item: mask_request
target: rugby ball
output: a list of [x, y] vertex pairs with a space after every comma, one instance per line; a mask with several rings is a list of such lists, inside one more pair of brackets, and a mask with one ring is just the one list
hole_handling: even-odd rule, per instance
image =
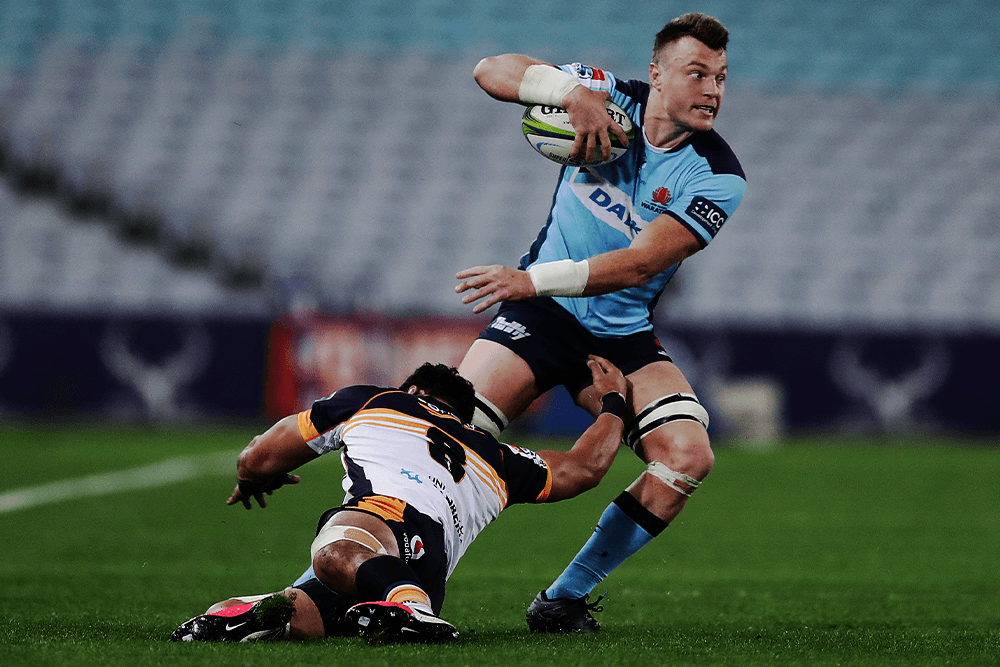
[[[566, 110], [560, 107], [544, 105], [533, 105], [525, 110], [522, 120], [522, 132], [531, 146], [543, 156], [558, 163], [573, 166], [596, 166], [609, 163], [621, 157], [627, 149], [614, 134], [609, 135], [612, 143], [611, 156], [609, 160], [601, 160], [599, 153], [593, 161], [586, 161], [575, 159], [569, 156], [576, 135]], [[635, 137], [634, 126], [629, 116], [621, 107], [608, 100], [606, 104], [608, 113], [624, 130], [630, 141]]]

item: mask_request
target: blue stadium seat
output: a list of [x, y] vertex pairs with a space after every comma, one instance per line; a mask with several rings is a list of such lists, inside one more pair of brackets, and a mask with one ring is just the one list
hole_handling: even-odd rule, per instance
[[[314, 285], [322, 301], [334, 307], [461, 314], [468, 311], [451, 292], [455, 269], [495, 261], [513, 265], [542, 225], [558, 168], [534, 154], [518, 134], [518, 108], [489, 101], [470, 77], [476, 59], [497, 50], [530, 52], [556, 60], [580, 57], [628, 76], [645, 76], [650, 35], [635, 26], [666, 20], [661, 3], [639, 2], [633, 9], [637, 21], [615, 21], [599, 2], [584, 1], [569, 16], [560, 2], [461, 3], [443, 0], [355, 5], [325, 0], [189, 0], [112, 3], [87, 0], [0, 3], [0, 143], [13, 173], [34, 169], [56, 175], [62, 195], [105, 197], [115, 216], [155, 223], [162, 245], [155, 268], [146, 250], [100, 255], [98, 262], [123, 265], [137, 295], [156, 288], [178, 248], [201, 247], [214, 256], [195, 282], [181, 269], [173, 298], [212, 283], [214, 266], [256, 266], [266, 282], [300, 277]], [[807, 5], [789, 0], [759, 6], [730, 0], [713, 0], [702, 7], [726, 21], [732, 31], [730, 92], [719, 127], [740, 155], [751, 180], [747, 197], [723, 234], [683, 271], [669, 299], [669, 316], [695, 322], [802, 322], [835, 325], [839, 320], [998, 323], [1000, 237], [993, 214], [1000, 135], [999, 14], [989, 0], [872, 5], [861, 0]], [[55, 259], [69, 266], [39, 284], [85, 300], [88, 250], [77, 256], [28, 237], [14, 261], [36, 266]], [[85, 248], [99, 245], [52, 209], [43, 227]], [[0, 269], [0, 305], [37, 292], [35, 285]], [[267, 298], [260, 292], [240, 303], [255, 309]], [[132, 276], [145, 265], [155, 281]], [[6, 210], [22, 205], [9, 195]]]

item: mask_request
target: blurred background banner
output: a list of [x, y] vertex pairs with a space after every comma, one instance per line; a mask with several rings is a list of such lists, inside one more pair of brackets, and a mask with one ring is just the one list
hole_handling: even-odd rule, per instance
[[[656, 311], [657, 332], [710, 405], [718, 432], [748, 439], [776, 437], [790, 429], [853, 429], [873, 433], [949, 430], [1000, 434], [994, 377], [1000, 364], [1000, 17], [995, 0], [840, 2], [707, 0], [694, 5], [640, 0], [630, 3], [463, 0], [346, 3], [324, 0], [1, 0], [0, 25], [0, 412], [13, 417], [43, 410], [103, 418], [141, 414], [156, 421], [261, 414], [288, 409], [351, 380], [396, 382], [421, 356], [453, 361], [482, 324], [453, 292], [455, 271], [478, 264], [516, 264], [544, 222], [559, 167], [536, 155], [520, 135], [518, 107], [494, 102], [473, 83], [472, 68], [485, 55], [518, 50], [554, 62], [584, 61], [626, 78], [645, 78], [653, 35], [669, 19], [690, 9], [717, 15], [730, 29], [728, 94], [717, 127], [741, 159], [749, 180], [747, 196], [718, 239], [679, 271]], [[558, 392], [521, 421], [526, 428], [547, 432], [578, 429], [575, 410]]]
[[429, 317], [395, 318], [373, 314], [333, 316], [316, 313], [300, 313], [279, 318], [271, 328], [268, 369], [268, 408], [272, 417], [279, 417], [306, 409], [317, 399], [330, 394], [347, 385], [368, 384], [397, 387], [422, 363], [427, 362], [457, 366], [485, 323], [481, 319]]
[[192, 317], [122, 314], [18, 312], [0, 316], [0, 413], [1, 417], [64, 418], [92, 418], [128, 421], [177, 423], [234, 419], [257, 419], [263, 417], [268, 321], [206, 315]]
[[[169, 423], [277, 418], [309, 407], [311, 402], [351, 383], [397, 386], [423, 361], [457, 365], [485, 322], [482, 318], [440, 317], [391, 317], [373, 314], [330, 315], [304, 312], [275, 319], [207, 316], [140, 316], [22, 312], [0, 317], [0, 414], [7, 416], [69, 417]], [[711, 410], [713, 433], [749, 441], [774, 441], [789, 431], [895, 435], [925, 435], [946, 432], [986, 435], [1000, 433], [1000, 413], [992, 386], [1000, 340], [988, 336], [741, 330], [681, 327], [660, 338]], [[585, 428], [591, 419], [560, 389], [541, 398], [519, 423], [522, 428], [540, 435], [573, 435]]]

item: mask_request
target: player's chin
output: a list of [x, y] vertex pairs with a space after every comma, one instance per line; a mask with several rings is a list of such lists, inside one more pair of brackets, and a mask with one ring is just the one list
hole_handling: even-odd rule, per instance
[[716, 114], [709, 114], [702, 112], [697, 112], [694, 118], [692, 118], [689, 124], [691, 128], [696, 131], [707, 131], [712, 129], [716, 118]]

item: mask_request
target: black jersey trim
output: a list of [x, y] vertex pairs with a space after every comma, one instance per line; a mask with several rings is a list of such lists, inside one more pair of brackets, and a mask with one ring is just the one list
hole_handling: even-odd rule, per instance
[[726, 141], [713, 129], [707, 131], [695, 133], [690, 140], [690, 144], [697, 154], [705, 159], [714, 174], [731, 174], [739, 177], [746, 181], [746, 175], [736, 156]]
[[668, 215], [676, 220], [692, 234], [703, 250], [708, 244], [692, 224], [673, 211], [667, 210], [664, 214]]

